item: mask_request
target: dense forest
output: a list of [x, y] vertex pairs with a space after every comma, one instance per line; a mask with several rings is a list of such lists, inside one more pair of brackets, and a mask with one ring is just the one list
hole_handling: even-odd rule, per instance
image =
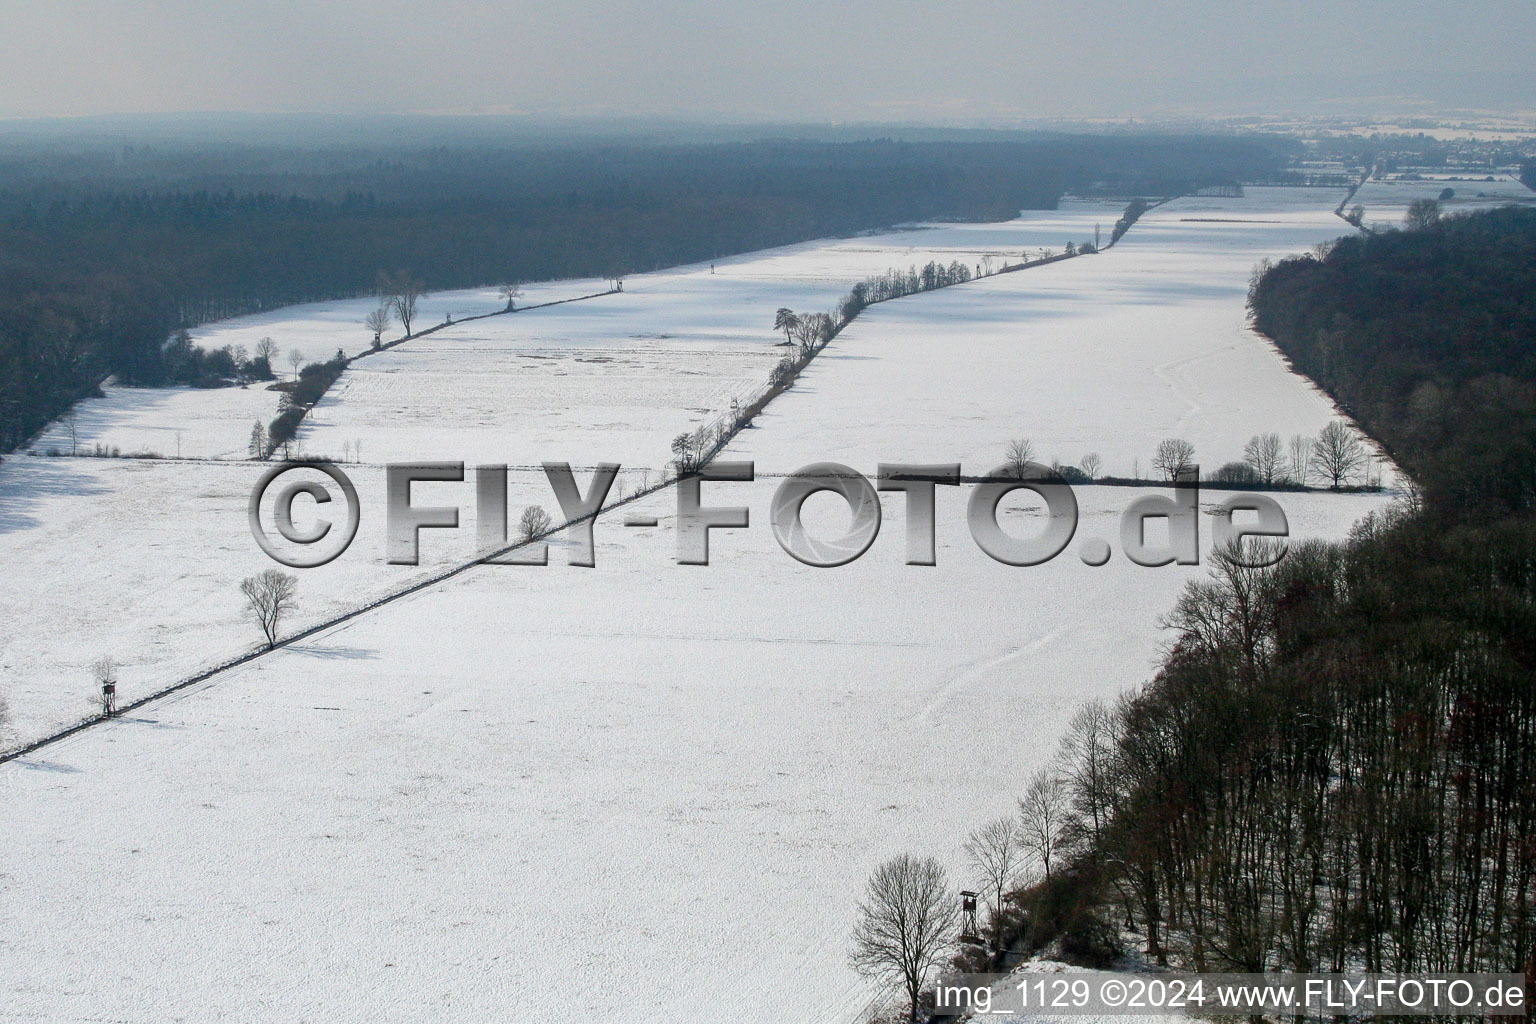
[[1297, 367], [1335, 396], [1424, 486], [1434, 508], [1466, 518], [1528, 512], [1536, 498], [1536, 256], [1536, 209], [1509, 208], [1476, 215], [1439, 219], [1426, 230], [1385, 232], [1344, 237], [1322, 258], [1284, 260], [1258, 279], [1253, 296], [1254, 324], [1277, 343]]
[[1536, 211], [1507, 209], [1431, 221], [1420, 229], [1350, 237], [1328, 251], [1260, 270], [1250, 297], [1255, 320], [1296, 363], [1352, 409], [1422, 485], [1422, 495], [1360, 524], [1346, 544], [1300, 544], [1273, 568], [1248, 568], [1241, 558], [1222, 558], [1209, 578], [1188, 587], [1168, 621], [1174, 640], [1154, 680], [1115, 706], [1089, 705], [1069, 733], [1057, 770], [1032, 787], [1024, 821], [1043, 827], [1062, 867], [997, 915], [1002, 930], [1093, 959], [1108, 960], [1129, 927], [1153, 957], [1206, 970], [1536, 971], [1536, 477]]
[[922, 218], [1003, 219], [1023, 208], [1051, 208], [1063, 193], [1168, 194], [1201, 184], [1279, 174], [1282, 144], [1230, 138], [1127, 136], [1040, 136], [988, 141], [751, 141], [702, 143], [587, 140], [497, 145], [481, 137], [455, 145], [294, 147], [173, 143], [72, 149], [67, 139], [10, 145], [0, 163], [0, 452], [16, 446], [109, 373], [130, 384], [164, 384], [187, 359], [167, 359], [167, 340], [179, 327], [298, 302], [368, 293], [382, 270], [409, 269], [429, 290], [573, 276], [617, 275], [829, 235], [841, 235]]

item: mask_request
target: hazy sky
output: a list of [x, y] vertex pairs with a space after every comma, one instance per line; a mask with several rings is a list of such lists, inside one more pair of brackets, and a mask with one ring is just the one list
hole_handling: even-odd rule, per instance
[[1031, 117], [1281, 112], [1303, 108], [1364, 112], [1420, 100], [1442, 106], [1536, 107], [1536, 0], [1397, 0], [1250, 2], [938, 0], [762, 0], [713, 3], [436, 0], [338, 0], [304, 3], [251, 0], [0, 0], [0, 115], [43, 115], [183, 111], [458, 112], [649, 115], [762, 120], [935, 120], [997, 124]]

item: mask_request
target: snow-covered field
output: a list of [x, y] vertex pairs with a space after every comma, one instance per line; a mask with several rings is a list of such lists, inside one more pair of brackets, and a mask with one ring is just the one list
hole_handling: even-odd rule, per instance
[[[363, 324], [364, 318], [381, 304], [375, 296], [303, 304], [202, 325], [189, 332], [195, 344], [210, 350], [228, 345], [253, 351], [260, 340], [269, 336], [277, 344], [279, 356], [275, 371], [288, 369], [288, 353], [297, 348], [307, 362], [329, 360], [339, 349], [351, 357], [371, 347], [372, 334]], [[502, 310], [506, 303], [495, 286], [428, 293], [419, 300], [413, 327], [417, 331], [439, 324], [449, 317], [455, 320]], [[604, 291], [609, 284], [599, 278], [528, 283], [517, 305], [524, 306], [563, 300]], [[383, 337], [385, 341], [397, 338], [403, 333], [397, 320]]]
[[177, 458], [246, 459], [254, 423], [268, 424], [277, 411], [279, 395], [263, 384], [213, 389], [177, 388], [133, 388], [107, 384], [102, 398], [77, 402], [72, 418], [55, 421], [29, 447], [37, 452], [88, 455], [100, 448], [107, 454]]
[[[599, 521], [597, 568], [481, 567], [0, 768], [0, 1019], [154, 1021], [611, 1020], [854, 1021], [875, 996], [843, 959], [856, 896], [871, 866], [896, 852], [934, 853], [961, 872], [960, 845], [970, 827], [1006, 811], [1083, 699], [1112, 696], [1146, 678], [1159, 651], [1156, 619], [1198, 567], [1085, 566], [1073, 546], [1045, 567], [1008, 568], [978, 552], [963, 523], [967, 488], [939, 488], [937, 567], [904, 566], [902, 496], [885, 494], [883, 534], [865, 557], [841, 569], [808, 569], [780, 550], [767, 523], [775, 477], [704, 485], [705, 504], [750, 507], [752, 528], [714, 533], [710, 567], [676, 565], [672, 489]], [[878, 461], [958, 461], [974, 472], [995, 466], [1007, 438], [1029, 435], [1048, 459], [1099, 451], [1109, 472], [1126, 473], [1169, 433], [1190, 438], [1207, 466], [1236, 457], [1252, 432], [1315, 432], [1331, 410], [1242, 324], [1249, 267], [1340, 233], [1335, 190], [1252, 190], [1245, 200], [1185, 199], [1152, 212], [1114, 250], [869, 309], [725, 456], [758, 459], [765, 475], [832, 458], [872, 475]], [[641, 457], [748, 372], [741, 365], [773, 358], [773, 308], [825, 309], [855, 278], [896, 265], [1081, 241], [1114, 211], [1069, 209], [1007, 235], [996, 225], [914, 230], [885, 250], [870, 238], [799, 247], [627, 280], [623, 294], [453, 328], [356, 365], [305, 435], [310, 450], [329, 451], [363, 431], [363, 458], [583, 459], [546, 420], [564, 407], [612, 408], [620, 429], [576, 435], [597, 458]], [[0, 466], [0, 560], [28, 586], [0, 593], [0, 619], [17, 627], [0, 652], [12, 712], [28, 731], [84, 710], [87, 663], [107, 646], [122, 659], [129, 696], [252, 643], [234, 585], [265, 562], [246, 532], [244, 503], [258, 466], [17, 457]], [[364, 526], [348, 555], [300, 578], [307, 622], [463, 557], [472, 546], [473, 512], [458, 535], [426, 535], [421, 569], [383, 565], [379, 469], [356, 466]], [[1384, 495], [1280, 495], [1295, 537], [1340, 537]], [[1134, 488], [1081, 487], [1081, 537], [1111, 537]], [[421, 487], [417, 503], [472, 505], [468, 484]], [[811, 525], [834, 530], [840, 514], [824, 494], [806, 503]], [[1004, 522], [1023, 533], [1039, 518], [1010, 503]], [[473, 380], [477, 358], [520, 378]], [[651, 512], [659, 526], [626, 529], [623, 518]], [[553, 500], [526, 488], [511, 503]]]
[[[1153, 617], [1197, 569], [1084, 566], [1071, 551], [1042, 568], [1012, 569], [985, 558], [965, 534], [962, 490], [940, 492], [937, 567], [903, 566], [901, 502], [886, 501], [887, 528], [866, 557], [842, 569], [810, 570], [779, 550], [766, 524], [774, 481], [705, 485], [707, 503], [751, 507], [753, 527], [714, 535], [710, 567], [673, 565], [672, 493], [648, 500], [663, 524], [642, 531], [600, 521], [596, 569], [499, 567], [478, 570], [0, 770], [8, 842], [0, 850], [0, 986], [13, 1019], [320, 1021], [537, 1019], [552, 1022], [657, 1019], [676, 1009], [703, 1021], [851, 1021], [872, 996], [843, 961], [855, 896], [872, 865], [899, 850], [936, 854], [958, 870], [966, 830], [1011, 808], [1016, 789], [1046, 759], [1079, 701], [1117, 693], [1149, 674], [1159, 638]], [[1297, 536], [1336, 536], [1380, 498], [1312, 495], [1282, 499]], [[1084, 533], [1104, 531], [1134, 490], [1083, 489]]]
[[[357, 362], [306, 422], [300, 441], [307, 452], [357, 456], [376, 465], [352, 470], [369, 512], [350, 557], [306, 575], [296, 626], [321, 621], [420, 574], [376, 565], [383, 541], [369, 542], [384, 507], [377, 464], [400, 457], [512, 463], [512, 515], [529, 503], [557, 511], [537, 463], [617, 461], [629, 467], [619, 487], [631, 489], [658, 478], [674, 435], [728, 409], [731, 396], [759, 391], [780, 351], [770, 325], [779, 304], [807, 311], [827, 308], [864, 276], [935, 259], [977, 261], [1092, 237], [1094, 223], [1113, 222], [1117, 206], [1067, 201], [1057, 211], [1031, 211], [1003, 224], [932, 225], [858, 238], [815, 242], [630, 278], [623, 293], [454, 326]], [[210, 466], [101, 459], [31, 459], [19, 455], [0, 464], [0, 558], [15, 578], [47, 582], [0, 591], [0, 697], [9, 701], [12, 723], [8, 746], [82, 717], [91, 685], [86, 665], [107, 652], [125, 664], [119, 691], [129, 700], [247, 649], [254, 639], [236, 593], [239, 579], [268, 566], [247, 534], [243, 509], [260, 470], [250, 463]], [[57, 422], [31, 447], [38, 452], [105, 449], [192, 459], [243, 460], [253, 423], [276, 414], [277, 394], [255, 386], [248, 389], [107, 389], [106, 397], [77, 403], [73, 428]], [[204, 344], [246, 344], [271, 333], [283, 351], [298, 338], [315, 337], [313, 357], [324, 358], [341, 342], [325, 330], [350, 331], [374, 303], [367, 299], [297, 307], [211, 326], [200, 338]], [[527, 286], [524, 305], [594, 293], [605, 281], [572, 281]], [[424, 558], [437, 568], [474, 555], [467, 527], [460, 538], [427, 541]], [[501, 300], [487, 290], [434, 297], [458, 315]], [[348, 573], [362, 550], [373, 560], [356, 578]]]
[[1057, 211], [1028, 211], [1015, 221], [973, 225], [922, 225], [912, 230], [795, 246], [629, 278], [622, 293], [582, 302], [455, 326], [354, 364], [311, 414], [300, 434], [306, 452], [340, 454], [348, 443], [363, 441], [367, 459], [382, 461], [429, 458], [526, 463], [553, 458], [586, 465], [605, 460], [658, 471], [670, 458], [670, 439], [727, 413], [733, 398], [745, 402], [763, 391], [768, 373], [784, 352], [771, 326], [779, 306], [802, 312], [830, 311], [858, 279], [893, 268], [957, 260], [978, 268], [990, 257], [996, 266], [1093, 238], [1094, 224], [1112, 225], [1118, 206], [1068, 201]]
[[[7, 747], [87, 716], [97, 695], [88, 667], [98, 656], [111, 655], [120, 663], [119, 694], [128, 701], [258, 646], [259, 634], [248, 618], [238, 588], [240, 579], [274, 566], [256, 546], [247, 527], [246, 502], [264, 467], [249, 462], [39, 458], [9, 458], [0, 469], [0, 561], [13, 585], [0, 589], [0, 673], [11, 718]], [[304, 573], [294, 625], [318, 622], [446, 566], [475, 557], [472, 515], [465, 514], [466, 529], [449, 535], [425, 534], [421, 568], [385, 565], [383, 471], [375, 466], [348, 466], [365, 509], [349, 556]], [[428, 484], [415, 487], [417, 503], [472, 501], [472, 485]], [[546, 485], [538, 494], [520, 480], [513, 490], [517, 509], [533, 501], [557, 510]]]
[[[1148, 212], [1112, 251], [879, 305], [866, 311], [802, 376], [803, 384], [776, 401], [732, 449], [786, 470], [821, 458], [867, 466], [877, 461], [962, 462], [979, 473], [999, 465], [1009, 438], [1030, 438], [1041, 461], [1075, 465], [1090, 451], [1101, 455], [1104, 475], [1153, 477], [1152, 458], [1159, 440], [1177, 436], [1192, 442], [1204, 470], [1241, 459], [1244, 443], [1256, 433], [1315, 435], [1336, 413], [1327, 397], [1290, 372], [1276, 351], [1247, 327], [1243, 311], [1250, 268], [1263, 257], [1306, 250], [1339, 234], [1340, 221], [1329, 212], [1341, 193], [1330, 189], [1249, 188], [1246, 198], [1183, 198]], [[813, 424], [814, 450], [790, 449], [796, 432], [774, 429], [779, 422]]]
[[1426, 177], [1418, 180], [1393, 178], [1366, 180], [1349, 203], [1365, 207], [1365, 225], [1372, 227], [1401, 227], [1408, 207], [1414, 201], [1420, 199], [1437, 199], [1444, 188], [1451, 188], [1455, 194], [1452, 198], [1439, 201], [1443, 213], [1466, 212], [1514, 203], [1524, 205], [1536, 203], [1536, 193], [1527, 188], [1517, 179], [1501, 172], [1492, 181]]

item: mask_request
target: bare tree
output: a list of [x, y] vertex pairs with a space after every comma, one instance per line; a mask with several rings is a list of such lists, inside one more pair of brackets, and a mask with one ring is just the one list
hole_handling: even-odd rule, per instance
[[552, 521], [549, 513], [539, 506], [529, 505], [524, 510], [519, 521], [519, 529], [521, 538], [525, 543], [542, 534], [550, 528]]
[[288, 354], [288, 362], [292, 366], [296, 381], [298, 378], [300, 369], [304, 361], [304, 357], [302, 352], [297, 348], [293, 348]]
[[1075, 714], [1061, 743], [1062, 759], [1068, 784], [1073, 815], [1066, 823], [1066, 835], [1079, 837], [1091, 848], [1098, 849], [1103, 831], [1110, 821], [1116, 796], [1114, 788], [1115, 724], [1112, 711], [1100, 700], [1085, 705]]
[[1307, 436], [1297, 434], [1290, 439], [1288, 447], [1289, 459], [1288, 474], [1293, 482], [1301, 486], [1306, 486], [1310, 470], [1313, 440]]
[[296, 594], [297, 576], [274, 569], [268, 569], [260, 574], [246, 579], [241, 583], [241, 591], [246, 597], [250, 608], [265, 636], [269, 648], [274, 646], [284, 617], [292, 608]]
[[1244, 448], [1244, 462], [1252, 468], [1262, 482], [1271, 486], [1279, 475], [1282, 452], [1282, 444], [1278, 433], [1267, 433], [1252, 436]]
[[1090, 480], [1097, 480], [1102, 469], [1102, 458], [1096, 453], [1089, 453], [1082, 458], [1080, 467]]
[[1409, 203], [1405, 217], [1405, 225], [1410, 230], [1423, 230], [1431, 227], [1438, 223], [1440, 216], [1439, 204], [1436, 200], [1428, 198], [1421, 198]]
[[1167, 480], [1176, 481], [1180, 475], [1193, 468], [1194, 448], [1190, 442], [1177, 438], [1168, 438], [1160, 442], [1153, 460], [1153, 467], [1164, 475]]
[[880, 865], [870, 878], [852, 938], [851, 965], [866, 977], [896, 979], [903, 984], [909, 1003], [908, 1021], [914, 1024], [918, 1020], [920, 995], [929, 972], [939, 965], [948, 948], [959, 911], [942, 866], [933, 858], [919, 859], [903, 854]]
[[78, 419], [76, 409], [72, 407], [60, 418], [70, 439], [70, 454], [73, 458], [77, 453], [78, 443]]
[[802, 356], [808, 354], [815, 344], [818, 337], [818, 325], [812, 317], [802, 317], [794, 332], [795, 339], [798, 343], [799, 350]]
[[423, 284], [404, 269], [392, 275], [381, 272], [379, 276], [378, 291], [385, 307], [393, 312], [400, 321], [406, 337], [411, 336], [411, 325], [416, 313], [418, 301], [423, 293]]
[[254, 349], [255, 359], [265, 361], [270, 371], [278, 358], [278, 344], [270, 337], [262, 337], [255, 345]]
[[514, 310], [517, 299], [523, 295], [523, 289], [518, 281], [508, 281], [500, 286], [499, 291], [500, 296], [505, 300], [507, 312]]
[[675, 437], [671, 443], [671, 450], [675, 457], [680, 469], [685, 470], [692, 468], [693, 456], [693, 437], [687, 433], [681, 433]]
[[994, 921], [1001, 917], [1003, 896], [1013, 882], [1018, 870], [1022, 852], [1017, 822], [1012, 817], [1003, 817], [979, 828], [970, 835], [965, 847], [972, 864], [985, 880], [985, 890], [994, 895]]
[[366, 315], [364, 325], [374, 333], [373, 343], [376, 348], [381, 344], [382, 333], [389, 328], [390, 320], [390, 312], [388, 306], [382, 306]]
[[1025, 794], [1019, 801], [1020, 842], [1023, 849], [1032, 854], [1040, 861], [1047, 880], [1050, 876], [1052, 856], [1060, 849], [1067, 816], [1068, 789], [1065, 781], [1051, 770], [1043, 769], [1033, 776]]
[[1034, 459], [1035, 450], [1031, 441], [1023, 437], [1009, 442], [1005, 449], [1004, 460], [1009, 472], [1020, 479], [1024, 479], [1029, 473], [1028, 466]]
[[1341, 484], [1353, 478], [1364, 463], [1366, 456], [1365, 449], [1351, 429], [1340, 420], [1332, 420], [1320, 433], [1313, 446], [1312, 455], [1314, 461], [1324, 476], [1330, 480], [1331, 488], [1338, 491]]

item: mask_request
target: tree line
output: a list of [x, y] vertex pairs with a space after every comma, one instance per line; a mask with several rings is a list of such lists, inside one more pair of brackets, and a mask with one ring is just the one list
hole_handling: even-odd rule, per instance
[[742, 142], [711, 144], [608, 142], [380, 149], [258, 149], [248, 154], [215, 146], [116, 152], [16, 146], [0, 171], [0, 452], [12, 449], [111, 373], [127, 385], [156, 385], [210, 378], [184, 349], [169, 353], [166, 339], [200, 322], [307, 301], [371, 294], [380, 267], [414, 267], [425, 289], [632, 272], [920, 219], [1001, 220], [1024, 208], [1051, 208], [1063, 191], [1108, 187], [1160, 191], [1208, 178], [1272, 172], [1282, 158], [1272, 143], [1240, 139], [1083, 137], [989, 142]]
[[[1153, 682], [1114, 708], [1089, 708], [1068, 737], [1059, 771], [1067, 786], [1059, 843], [1073, 856], [1075, 897], [1096, 908], [1101, 941], [1126, 922], [1140, 931], [1150, 954], [1213, 970], [1525, 971], [1536, 956], [1536, 546], [1536, 523], [1525, 469], [1536, 454], [1536, 423], [1527, 404], [1536, 376], [1536, 211], [1503, 210], [1433, 221], [1413, 230], [1345, 240], [1326, 254], [1271, 267], [1255, 282], [1254, 318], [1302, 368], [1317, 367], [1335, 398], [1351, 404], [1424, 486], [1422, 495], [1361, 522], [1345, 544], [1305, 543], [1271, 568], [1249, 568], [1242, 553], [1222, 553], [1212, 577], [1189, 585], [1166, 622], [1176, 639]], [[1433, 430], [1426, 429], [1426, 394], [1442, 394]]]

